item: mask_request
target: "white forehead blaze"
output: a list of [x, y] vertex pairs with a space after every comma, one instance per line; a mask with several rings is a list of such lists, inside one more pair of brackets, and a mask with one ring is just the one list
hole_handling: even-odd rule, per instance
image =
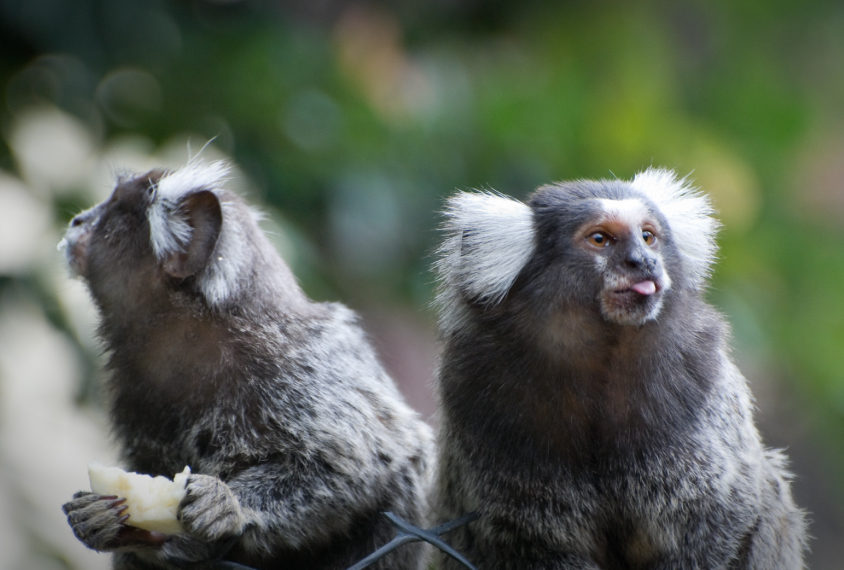
[[634, 230], [642, 227], [646, 221], [651, 221], [646, 205], [639, 200], [633, 199], [618, 200], [600, 199], [598, 201], [600, 205], [602, 221], [612, 220], [623, 224]]

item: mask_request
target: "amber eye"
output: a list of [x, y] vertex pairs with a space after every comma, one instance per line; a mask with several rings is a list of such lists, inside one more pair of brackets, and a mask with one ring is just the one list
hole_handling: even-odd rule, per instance
[[596, 247], [602, 248], [606, 247], [611, 244], [612, 239], [609, 235], [603, 232], [595, 232], [587, 237], [587, 241], [592, 245]]
[[642, 237], [646, 244], [649, 245], [653, 245], [656, 241], [656, 237], [651, 231], [645, 230], [642, 233]]

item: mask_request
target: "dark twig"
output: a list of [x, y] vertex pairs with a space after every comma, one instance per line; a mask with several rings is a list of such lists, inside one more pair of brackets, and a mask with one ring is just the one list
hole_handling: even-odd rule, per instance
[[475, 520], [479, 517], [478, 513], [474, 512], [454, 520], [450, 521], [431, 529], [425, 530], [408, 523], [391, 512], [385, 512], [384, 514], [398, 530], [397, 535], [391, 541], [346, 570], [361, 570], [384, 557], [389, 553], [406, 544], [419, 541], [425, 541], [435, 546], [471, 570], [477, 570], [472, 564], [438, 536]]
[[[459, 518], [449, 521], [431, 529], [422, 529], [410, 524], [391, 512], [382, 513], [389, 519], [398, 532], [396, 536], [388, 543], [346, 570], [362, 570], [405, 544], [422, 541], [432, 544], [456, 560], [470, 570], [478, 570], [469, 561], [440, 538], [440, 536], [454, 529], [467, 524], [479, 518], [479, 514], [475, 511]], [[233, 562], [218, 559], [202, 563], [190, 565], [195, 570], [254, 570], [247, 566]], [[233, 542], [223, 548], [221, 556], [225, 554], [232, 546]]]

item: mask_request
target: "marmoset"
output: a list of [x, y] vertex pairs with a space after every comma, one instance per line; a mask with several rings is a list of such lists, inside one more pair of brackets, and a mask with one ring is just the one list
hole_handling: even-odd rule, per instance
[[[132, 528], [119, 498], [80, 492], [63, 507], [76, 537], [93, 549], [113, 552], [116, 569], [182, 568], [194, 562], [220, 558], [257, 568], [344, 569], [389, 540], [395, 532], [381, 512], [390, 510], [413, 524], [423, 523], [433, 460], [433, 437], [429, 427], [409, 408], [380, 364], [352, 312], [340, 304], [311, 302], [257, 224], [259, 215], [224, 185], [229, 168], [225, 162], [203, 163], [195, 160], [182, 168], [120, 179], [109, 199], [71, 219], [64, 241], [70, 269], [86, 282], [100, 314], [99, 334], [107, 350], [109, 375], [106, 386], [111, 424], [126, 468], [140, 473], [171, 477], [188, 465], [192, 471], [177, 515], [185, 532], [167, 535]], [[422, 549], [415, 544], [388, 556], [377, 568], [420, 569], [424, 563]]]
[[[480, 569], [675, 569], [801, 569], [805, 540], [804, 514], [794, 504], [783, 454], [764, 448], [752, 417], [752, 402], [747, 383], [729, 356], [727, 323], [702, 297], [716, 250], [714, 239], [718, 226], [708, 199], [670, 171], [651, 168], [629, 181], [611, 180], [566, 182], [539, 187], [525, 203], [494, 193], [458, 192], [448, 202], [438, 263], [440, 326], [443, 349], [438, 375], [440, 417], [437, 519], [446, 520], [476, 509], [480, 519], [448, 536], [451, 543]], [[441, 569], [458, 568], [452, 560], [442, 557]]]

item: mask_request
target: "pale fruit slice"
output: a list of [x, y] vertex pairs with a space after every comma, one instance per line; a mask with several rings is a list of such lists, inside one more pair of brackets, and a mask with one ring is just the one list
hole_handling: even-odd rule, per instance
[[128, 519], [126, 524], [138, 528], [169, 534], [177, 534], [183, 530], [176, 516], [179, 504], [186, 494], [186, 483], [191, 469], [186, 466], [183, 472], [176, 474], [173, 481], [161, 476], [156, 477], [125, 471], [117, 467], [108, 467], [92, 461], [88, 466], [89, 478], [92, 492], [101, 495], [115, 495], [126, 500]]

